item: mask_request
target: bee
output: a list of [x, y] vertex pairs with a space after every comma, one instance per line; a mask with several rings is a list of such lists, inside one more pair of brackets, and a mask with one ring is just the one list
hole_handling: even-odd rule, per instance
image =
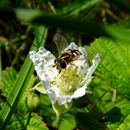
[[68, 43], [66, 39], [62, 36], [60, 34], [56, 33], [54, 36], [53, 40], [55, 43], [57, 47], [59, 55], [54, 61], [54, 66], [52, 67], [56, 67], [59, 71], [60, 74], [61, 70], [66, 68], [68, 66], [66, 65], [76, 60], [78, 60], [78, 59], [81, 54], [82, 53], [75, 49], [71, 50], [73, 49], [64, 50], [68, 45]]

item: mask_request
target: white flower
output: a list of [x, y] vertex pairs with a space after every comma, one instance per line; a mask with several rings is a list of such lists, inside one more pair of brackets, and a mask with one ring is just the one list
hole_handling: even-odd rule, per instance
[[45, 48], [41, 47], [38, 52], [32, 51], [30, 53], [30, 57], [32, 61], [34, 64], [37, 74], [42, 82], [43, 86], [45, 87], [46, 93], [50, 98], [52, 103], [53, 104], [57, 102], [59, 105], [63, 105], [72, 101], [72, 99], [80, 97], [86, 94], [87, 91], [86, 91], [88, 83], [91, 81], [92, 77], [92, 75], [100, 61], [100, 59], [99, 54], [96, 55], [92, 62], [93, 63], [92, 66], [89, 67], [87, 60], [87, 54], [86, 49], [82, 47], [78, 47], [73, 41], [66, 49], [65, 47], [65, 51], [69, 49], [76, 50], [78, 50], [81, 54], [78, 60], [74, 61], [71, 63], [67, 64], [67, 65], [66, 69], [62, 69], [61, 74], [54, 66], [54, 61], [56, 57], [49, 51], [48, 52]]

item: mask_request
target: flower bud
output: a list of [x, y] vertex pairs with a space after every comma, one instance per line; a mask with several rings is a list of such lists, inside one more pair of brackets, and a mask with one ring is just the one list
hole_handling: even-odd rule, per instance
[[26, 102], [27, 108], [28, 106], [29, 111], [35, 111], [39, 110], [40, 104], [40, 100], [38, 95], [33, 93], [30, 93], [27, 97]]

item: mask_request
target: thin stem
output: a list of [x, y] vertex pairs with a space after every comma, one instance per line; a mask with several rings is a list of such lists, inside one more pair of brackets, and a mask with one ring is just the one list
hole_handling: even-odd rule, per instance
[[103, 94], [102, 96], [98, 98], [96, 102], [89, 108], [89, 113], [95, 106], [103, 97], [111, 88], [108, 88]]
[[112, 17], [116, 20], [119, 21], [121, 21], [121, 18], [115, 15], [111, 10], [107, 9], [106, 8], [106, 12]]
[[63, 114], [56, 114], [56, 118], [57, 116], [56, 121], [56, 128], [59, 128], [59, 126], [62, 120]]

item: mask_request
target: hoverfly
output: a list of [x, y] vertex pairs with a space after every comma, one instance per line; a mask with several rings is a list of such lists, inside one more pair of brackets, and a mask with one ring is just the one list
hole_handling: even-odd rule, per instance
[[54, 61], [54, 66], [52, 67], [56, 67], [59, 71], [60, 74], [61, 70], [66, 68], [68, 66], [66, 65], [76, 60], [78, 60], [78, 59], [81, 54], [82, 53], [75, 49], [73, 51], [72, 49], [64, 50], [68, 45], [68, 43], [66, 39], [62, 36], [60, 34], [56, 33], [54, 36], [53, 40], [55, 43], [58, 50], [59, 55], [58, 58], [57, 57]]

